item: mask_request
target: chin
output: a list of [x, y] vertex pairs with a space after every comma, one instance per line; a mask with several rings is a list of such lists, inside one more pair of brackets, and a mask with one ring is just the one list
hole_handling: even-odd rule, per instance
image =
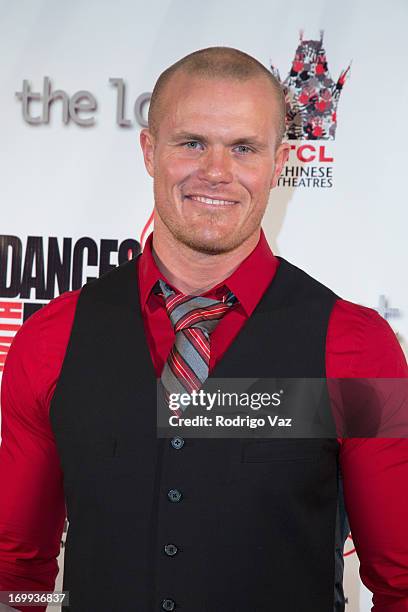
[[240, 244], [239, 240], [235, 241], [231, 241], [231, 236], [218, 236], [213, 238], [206, 236], [183, 235], [182, 237], [178, 235], [178, 239], [191, 249], [202, 253], [215, 255], [230, 252]]

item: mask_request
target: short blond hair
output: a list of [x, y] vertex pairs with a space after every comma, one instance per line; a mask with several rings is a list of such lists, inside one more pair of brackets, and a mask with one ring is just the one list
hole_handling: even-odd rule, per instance
[[278, 143], [280, 143], [285, 133], [286, 127], [285, 121], [286, 113], [286, 107], [285, 96], [280, 83], [269, 70], [253, 57], [237, 49], [228, 47], [208, 47], [194, 52], [182, 58], [173, 64], [162, 73], [157, 80], [152, 93], [148, 115], [148, 124], [150, 130], [155, 136], [158, 132], [161, 112], [161, 98], [165, 87], [176, 72], [182, 71], [190, 75], [195, 75], [206, 78], [222, 78], [243, 81], [258, 77], [266, 77], [272, 86], [276, 98], [278, 111], [277, 124]]

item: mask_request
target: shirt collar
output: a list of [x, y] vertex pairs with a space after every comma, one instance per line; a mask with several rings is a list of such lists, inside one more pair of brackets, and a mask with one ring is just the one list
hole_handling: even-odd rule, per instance
[[146, 241], [140, 258], [138, 271], [139, 279], [139, 285], [140, 299], [142, 312], [144, 312], [147, 301], [154, 286], [158, 280], [162, 278], [166, 282], [168, 282], [157, 266], [152, 253], [152, 246], [153, 232], [148, 237]]
[[[272, 253], [262, 229], [261, 229], [259, 241], [251, 253], [246, 257], [232, 274], [203, 295], [208, 297], [216, 294], [219, 289], [226, 285], [236, 296], [245, 313], [249, 318], [275, 274], [280, 261]], [[146, 241], [139, 263], [139, 288], [142, 312], [145, 310], [146, 303], [155, 284], [161, 278], [166, 282], [168, 282], [157, 266], [152, 253], [152, 244], [153, 234], [150, 234]]]
[[262, 228], [261, 227], [260, 237], [256, 246], [250, 254], [245, 258], [234, 272], [219, 285], [226, 284], [231, 291], [235, 294], [248, 317], [251, 315], [274, 276], [279, 265], [279, 261], [274, 255], [269, 246]]

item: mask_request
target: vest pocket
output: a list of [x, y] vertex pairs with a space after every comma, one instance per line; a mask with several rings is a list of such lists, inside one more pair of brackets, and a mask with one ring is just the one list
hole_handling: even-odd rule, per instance
[[246, 481], [249, 486], [261, 489], [268, 489], [273, 479], [276, 488], [283, 492], [292, 486], [294, 479], [301, 485], [319, 480], [322, 468], [327, 460], [326, 451], [327, 440], [301, 439], [268, 439], [248, 440], [241, 440], [241, 450], [231, 460], [229, 465], [228, 480], [230, 484]]

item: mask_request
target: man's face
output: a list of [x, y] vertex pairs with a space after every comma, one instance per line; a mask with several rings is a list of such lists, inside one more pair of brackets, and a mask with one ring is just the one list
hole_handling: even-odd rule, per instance
[[164, 90], [158, 132], [154, 137], [147, 129], [141, 132], [141, 143], [148, 172], [154, 178], [155, 226], [162, 223], [176, 240], [202, 253], [221, 253], [233, 250], [258, 231], [268, 200], [270, 189], [275, 186], [288, 155], [288, 144], [276, 147], [277, 125], [277, 104], [272, 87], [266, 78], [259, 77], [242, 82], [230, 79], [203, 79], [180, 72], [172, 77]]

